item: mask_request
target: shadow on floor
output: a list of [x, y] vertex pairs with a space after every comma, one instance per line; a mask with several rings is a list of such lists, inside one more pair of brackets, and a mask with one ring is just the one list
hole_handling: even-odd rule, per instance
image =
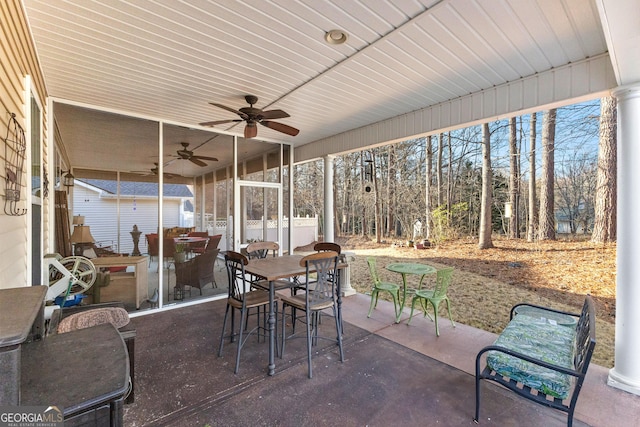
[[[216, 356], [225, 305], [225, 301], [216, 301], [131, 319], [137, 329], [136, 348], [136, 402], [125, 406], [125, 425], [130, 426], [205, 426], [282, 425], [311, 426], [328, 425], [355, 426], [374, 425], [459, 426], [472, 425], [475, 399], [474, 377], [463, 370], [450, 366], [375, 333], [354, 325], [345, 314], [345, 363], [340, 362], [335, 344], [321, 344], [313, 351], [314, 378], [307, 379], [305, 340], [288, 341], [284, 359], [276, 358], [276, 376], [267, 376], [267, 343], [252, 339], [243, 350], [239, 375], [234, 375], [235, 345], [226, 345], [223, 357]], [[483, 401], [480, 426], [566, 426], [566, 415], [521, 399], [494, 384], [482, 383]], [[344, 310], [355, 309], [364, 320], [367, 313], [348, 301]], [[321, 327], [330, 328], [334, 325], [328, 317]], [[577, 426], [586, 424], [574, 419]], [[377, 310], [375, 317], [382, 317]]]

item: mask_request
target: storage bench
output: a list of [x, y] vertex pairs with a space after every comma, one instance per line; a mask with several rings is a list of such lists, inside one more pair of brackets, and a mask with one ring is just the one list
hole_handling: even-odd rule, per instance
[[[493, 344], [482, 349], [478, 354], [476, 360], [476, 408], [474, 421], [478, 423], [480, 403], [480, 379], [486, 379], [495, 381], [522, 396], [540, 404], [560, 410], [568, 414], [568, 426], [571, 426], [576, 403], [595, 345], [595, 309], [592, 298], [587, 294], [581, 313], [575, 314], [529, 304], [518, 304], [511, 309], [510, 322]], [[483, 359], [486, 367], [480, 371]]]

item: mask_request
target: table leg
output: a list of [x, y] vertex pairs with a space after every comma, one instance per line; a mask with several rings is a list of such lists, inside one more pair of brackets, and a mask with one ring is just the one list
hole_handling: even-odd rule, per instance
[[[342, 278], [340, 269], [336, 269], [336, 278], [337, 282], [336, 286], [337, 292], [337, 313], [340, 330], [339, 335], [343, 334], [342, 308], [342, 297], [341, 282]], [[340, 339], [340, 337], [337, 338]]]
[[396, 323], [399, 323], [402, 314], [406, 299], [407, 284], [406, 279], [406, 274], [401, 272], [403, 284], [403, 288], [402, 293], [400, 305], [396, 319]]
[[269, 284], [269, 316], [268, 320], [269, 338], [269, 356], [268, 375], [273, 376], [275, 373], [275, 325], [276, 321], [275, 316], [275, 284], [272, 280]]

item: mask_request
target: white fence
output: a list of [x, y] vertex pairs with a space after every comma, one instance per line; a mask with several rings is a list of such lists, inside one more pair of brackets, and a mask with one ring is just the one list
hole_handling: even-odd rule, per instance
[[[293, 223], [294, 231], [292, 234], [292, 242], [293, 248], [306, 245], [318, 240], [318, 218], [317, 217], [293, 218]], [[248, 220], [245, 224], [243, 242], [264, 240], [271, 241], [277, 241], [277, 234], [278, 220], [267, 220], [267, 229], [266, 238], [263, 232], [265, 220]], [[232, 235], [233, 231], [231, 227], [227, 228], [227, 223], [232, 221], [231, 217], [229, 221], [221, 220], [206, 220], [208, 235], [222, 234], [222, 239], [219, 246], [222, 250], [227, 250], [231, 248], [233, 237]], [[287, 235], [289, 226], [289, 218], [283, 218], [283, 242], [278, 242], [284, 252], [289, 251]]]

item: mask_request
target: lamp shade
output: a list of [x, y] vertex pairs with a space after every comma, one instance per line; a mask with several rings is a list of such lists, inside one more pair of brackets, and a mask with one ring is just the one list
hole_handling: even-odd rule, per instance
[[85, 217], [80, 215], [77, 215], [73, 217], [73, 225], [84, 225], [85, 219]]
[[71, 243], [91, 243], [96, 242], [90, 232], [90, 226], [78, 225], [74, 229], [70, 239]]

